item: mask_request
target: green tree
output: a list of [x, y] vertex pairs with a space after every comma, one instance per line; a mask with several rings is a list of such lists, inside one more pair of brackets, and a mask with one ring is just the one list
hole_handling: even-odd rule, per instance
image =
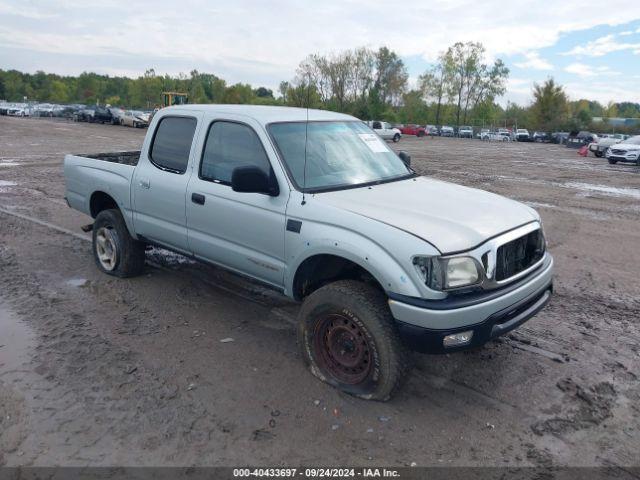
[[457, 42], [449, 48], [441, 58], [441, 67], [446, 81], [448, 94], [456, 104], [456, 124], [460, 126], [461, 120], [466, 124], [469, 111], [481, 103], [495, 98], [502, 95], [506, 90], [506, 81], [510, 71], [499, 58], [491, 67], [484, 63], [485, 49], [481, 43], [473, 42]]
[[233, 104], [247, 104], [251, 103], [255, 98], [253, 90], [249, 84], [237, 83], [227, 88], [223, 99], [224, 103]]
[[267, 87], [260, 87], [254, 90], [254, 95], [259, 98], [274, 98], [273, 95], [273, 91], [270, 89], [265, 88]]
[[533, 91], [534, 101], [530, 108], [531, 116], [535, 129], [549, 132], [557, 130], [567, 122], [568, 108], [568, 100], [563, 88], [555, 82], [553, 78], [548, 78], [542, 85], [534, 83]]
[[385, 47], [381, 47], [375, 54], [375, 69], [376, 71], [374, 84], [379, 96], [380, 101], [384, 104], [389, 104], [399, 100], [406, 89], [408, 80], [408, 72], [401, 58], [394, 52]]
[[423, 96], [430, 99], [434, 99], [436, 107], [435, 110], [435, 125], [440, 125], [442, 106], [448, 91], [447, 86], [450, 83], [449, 72], [445, 67], [441, 56], [439, 62], [428, 71], [419, 77], [419, 86]]

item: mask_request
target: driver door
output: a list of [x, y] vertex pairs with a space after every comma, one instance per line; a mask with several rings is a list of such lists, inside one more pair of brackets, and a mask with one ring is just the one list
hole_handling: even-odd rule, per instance
[[258, 125], [250, 125], [244, 117], [241, 121], [231, 118], [215, 119], [208, 125], [201, 149], [202, 155], [187, 187], [187, 220], [189, 245], [195, 256], [202, 259], [242, 273], [278, 287], [283, 285], [285, 264], [284, 251], [285, 216], [289, 190], [281, 186], [279, 196], [270, 196], [265, 194], [236, 192], [231, 187], [232, 172], [236, 167], [247, 166], [258, 167], [273, 176], [272, 164], [260, 135], [266, 136]]

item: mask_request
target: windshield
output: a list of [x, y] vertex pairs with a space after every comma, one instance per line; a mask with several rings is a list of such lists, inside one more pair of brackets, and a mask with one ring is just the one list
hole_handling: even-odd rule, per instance
[[631, 144], [640, 145], [640, 135], [636, 136], [631, 137], [624, 141], [624, 143]]
[[369, 128], [363, 122], [353, 121], [344, 122], [308, 122], [306, 173], [304, 168], [305, 148], [305, 122], [276, 123], [269, 125], [269, 131], [276, 144], [290, 174], [299, 189], [309, 191], [358, 186], [363, 184], [400, 179], [413, 174], [396, 154]]

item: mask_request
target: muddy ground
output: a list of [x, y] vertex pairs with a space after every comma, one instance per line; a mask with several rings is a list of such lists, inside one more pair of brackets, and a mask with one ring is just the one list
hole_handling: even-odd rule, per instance
[[216, 269], [163, 251], [150, 251], [145, 275], [124, 281], [99, 273], [91, 257], [89, 238], [78, 228], [90, 219], [64, 205], [63, 154], [139, 149], [145, 130], [45, 120], [0, 117], [0, 465], [394, 465], [557, 466], [568, 465], [626, 467], [640, 465], [640, 280], [640, 168], [630, 165], [609, 166], [603, 159], [579, 157], [574, 150], [552, 145], [482, 142], [475, 140], [405, 138], [393, 148], [408, 150], [419, 173], [496, 192], [525, 202], [539, 209], [557, 266], [556, 294], [548, 308], [515, 332], [476, 351], [442, 356], [416, 356], [417, 367], [402, 392], [388, 404], [361, 401], [342, 394], [317, 381], [304, 368], [295, 342], [294, 317], [298, 307], [275, 293]]

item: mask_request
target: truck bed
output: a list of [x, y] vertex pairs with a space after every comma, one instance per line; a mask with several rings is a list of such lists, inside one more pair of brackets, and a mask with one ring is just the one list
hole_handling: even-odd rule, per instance
[[136, 166], [138, 162], [140, 157], [141, 151], [127, 151], [123, 152], [110, 152], [106, 153], [86, 154], [79, 154], [76, 156], [87, 158], [122, 164]]
[[118, 205], [127, 223], [131, 223], [131, 201], [130, 197], [131, 181], [140, 157], [140, 151], [131, 151], [127, 152], [115, 152], [79, 155], [66, 155], [64, 161], [64, 171], [66, 182], [66, 190], [65, 195], [69, 206], [91, 216], [91, 198], [93, 193], [99, 192], [112, 198]]

